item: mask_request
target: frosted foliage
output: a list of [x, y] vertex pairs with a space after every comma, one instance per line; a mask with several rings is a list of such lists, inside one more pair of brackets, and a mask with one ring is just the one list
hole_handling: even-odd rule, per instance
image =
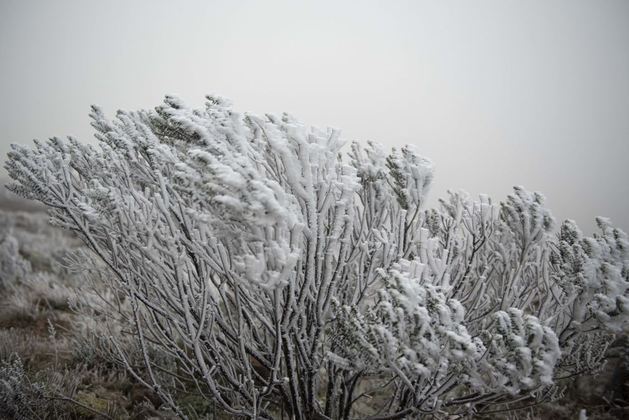
[[[122, 345], [104, 336], [136, 381], [151, 389], [180, 417], [185, 417], [171, 384], [193, 383], [194, 392], [234, 417], [275, 418], [281, 410], [295, 418], [412, 418], [424, 414], [472, 415], [498, 409], [517, 409], [550, 396], [568, 378], [600, 368], [606, 344], [627, 327], [628, 272], [627, 236], [600, 218], [600, 233], [586, 238], [572, 222], [564, 222], [555, 235], [555, 223], [542, 195], [518, 187], [500, 204], [483, 195], [476, 200], [461, 192], [451, 192], [433, 209], [423, 208], [433, 175], [432, 163], [410, 146], [388, 152], [374, 143], [344, 145], [337, 130], [309, 127], [287, 114], [259, 116], [237, 113], [224, 98], [208, 97], [205, 109], [190, 109], [177, 98], [168, 97], [155, 110], [122, 112], [111, 121], [95, 106], [90, 116], [99, 142], [97, 147], [57, 138], [28, 147], [14, 146], [6, 166], [14, 182], [10, 190], [48, 205], [54, 224], [74, 230], [100, 260], [101, 278], [113, 280], [113, 296], [124, 297], [124, 313], [131, 318], [135, 348], [140, 350], [143, 367], [131, 362]], [[373, 394], [381, 397], [366, 404]]]
[[621, 332], [627, 329], [629, 305], [628, 297], [629, 279], [629, 242], [626, 234], [618, 229], [613, 228], [609, 220], [598, 217], [597, 222], [600, 232], [592, 237], [585, 237], [573, 221], [567, 221], [562, 224], [559, 235], [558, 245], [551, 259], [557, 266], [555, 280], [570, 298], [571, 309], [569, 314], [575, 324], [579, 324], [582, 329], [590, 329], [602, 324], [611, 330]]
[[[345, 306], [340, 312], [340, 322], [343, 327], [340, 337], [346, 341], [338, 343], [339, 353], [354, 369], [370, 369], [376, 372], [386, 370], [399, 376], [410, 389], [416, 388], [420, 390], [431, 383], [443, 386], [446, 382], [454, 380], [452, 373], [465, 371], [467, 366], [479, 359], [484, 349], [483, 343], [477, 338], [473, 340], [464, 324], [464, 308], [458, 301], [447, 298], [442, 287], [431, 281], [423, 282], [422, 278], [431, 269], [421, 263], [402, 259], [386, 272], [381, 273], [386, 286], [380, 290], [379, 302], [370, 309], [365, 317], [358, 316], [351, 306]], [[423, 386], [418, 386], [417, 381], [423, 382]], [[419, 393], [418, 398], [427, 396]]]
[[553, 371], [561, 353], [557, 337], [552, 329], [541, 324], [538, 318], [532, 315], [524, 315], [520, 309], [511, 308], [506, 312], [500, 311], [495, 314], [495, 327], [489, 331], [490, 337], [488, 353], [479, 367], [480, 372], [489, 371], [485, 378], [490, 378], [490, 383], [486, 384], [489, 389], [503, 389], [514, 394], [521, 390], [532, 389], [541, 385], [551, 385], [553, 381]]

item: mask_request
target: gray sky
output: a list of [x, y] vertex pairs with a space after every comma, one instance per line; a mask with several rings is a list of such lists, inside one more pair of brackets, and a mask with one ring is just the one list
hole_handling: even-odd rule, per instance
[[258, 113], [287, 111], [309, 124], [341, 127], [347, 140], [374, 140], [390, 146], [412, 143], [436, 164], [436, 178], [432, 196], [442, 196], [446, 189], [461, 189], [502, 199], [514, 184], [542, 192], [557, 219], [573, 218], [587, 231], [591, 231], [596, 214], [611, 217], [623, 230], [629, 230], [629, 4], [628, 0], [455, 1], [242, 1], [59, 1], [0, 0], [0, 151], [4, 157], [10, 143], [26, 143], [35, 138], [74, 135], [85, 141], [93, 141], [87, 116], [89, 104], [96, 103], [111, 115], [117, 109], [149, 108], [159, 104], [164, 94], [176, 94], [192, 105], [201, 105], [205, 93], [218, 93], [233, 100], [238, 110]]

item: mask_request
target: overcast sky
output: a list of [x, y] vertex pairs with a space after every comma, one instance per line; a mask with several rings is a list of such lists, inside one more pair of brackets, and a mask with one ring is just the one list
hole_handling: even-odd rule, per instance
[[447, 189], [464, 189], [474, 195], [485, 192], [500, 200], [517, 184], [543, 193], [557, 219], [573, 218], [587, 231], [591, 231], [595, 215], [609, 216], [622, 228], [629, 231], [629, 1], [549, 1], [312, 1], [60, 1], [0, 0], [0, 151], [4, 159], [9, 143], [28, 143], [34, 138], [71, 135], [93, 142], [87, 114], [92, 103], [102, 106], [110, 115], [118, 109], [148, 108], [157, 105], [165, 94], [176, 94], [192, 105], [201, 105], [205, 93], [217, 93], [232, 99], [238, 110], [258, 113], [287, 111], [309, 124], [339, 127], [347, 140], [373, 140], [393, 147], [411, 142], [437, 165], [432, 197], [442, 196]]

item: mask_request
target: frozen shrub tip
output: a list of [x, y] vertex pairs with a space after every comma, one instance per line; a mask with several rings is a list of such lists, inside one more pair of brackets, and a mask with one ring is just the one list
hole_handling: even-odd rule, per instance
[[[274, 419], [281, 412], [298, 419], [402, 419], [431, 414], [461, 416], [522, 408], [557, 396], [565, 380], [600, 368], [607, 346], [618, 333], [627, 331], [629, 304], [629, 246], [626, 234], [599, 218], [599, 233], [585, 237], [573, 222], [565, 221], [554, 234], [555, 222], [541, 195], [518, 187], [501, 203], [452, 192], [434, 209], [423, 208], [433, 178], [432, 163], [410, 146], [388, 152], [375, 143], [352, 143], [346, 154], [338, 130], [309, 127], [287, 114], [259, 116], [238, 113], [223, 99], [209, 96], [205, 109], [191, 109], [172, 96], [154, 110], [119, 113], [110, 121], [97, 106], [90, 113], [99, 147], [57, 138], [28, 147], [14, 146], [6, 164], [13, 192], [48, 206], [53, 223], [76, 232], [99, 262], [85, 272], [109, 282], [108, 299], [95, 313], [108, 312], [121, 321], [120, 333], [102, 332], [102, 340], [78, 356], [92, 358], [102, 348], [127, 369], [134, 381], [147, 389], [177, 416], [185, 418], [189, 412], [178, 397], [183, 392], [200, 407], [215, 407], [233, 417]], [[84, 302], [99, 300], [86, 294]]]

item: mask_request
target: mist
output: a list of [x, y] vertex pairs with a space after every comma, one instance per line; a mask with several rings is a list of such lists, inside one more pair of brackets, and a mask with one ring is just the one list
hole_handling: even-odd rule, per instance
[[236, 110], [257, 113], [289, 112], [309, 124], [342, 128], [346, 140], [372, 140], [394, 148], [409, 143], [435, 162], [436, 173], [431, 205], [449, 189], [488, 194], [497, 200], [504, 198], [515, 184], [544, 193], [556, 219], [573, 218], [586, 231], [594, 230], [594, 216], [608, 216], [621, 228], [629, 231], [629, 4], [624, 1], [597, 1], [361, 2], [323, 1], [314, 2], [192, 1], [173, 2], [159, 1], [1, 1], [0, 6], [0, 92], [0, 152], [4, 158], [11, 143], [28, 143], [33, 139], [72, 135], [86, 142], [95, 142], [87, 115], [91, 104], [98, 104], [112, 117], [117, 109], [151, 108], [159, 104], [165, 94], [175, 94], [190, 104], [202, 106], [204, 94], [216, 93], [231, 99]]

